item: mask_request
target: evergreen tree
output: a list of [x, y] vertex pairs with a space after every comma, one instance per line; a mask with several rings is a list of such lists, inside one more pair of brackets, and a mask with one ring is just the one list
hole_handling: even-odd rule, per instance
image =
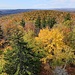
[[71, 20], [71, 17], [69, 12], [68, 14], [66, 14], [65, 18], [64, 16], [64, 21]]
[[48, 17], [47, 20], [47, 24], [49, 27], [50, 21], [50, 17]]
[[25, 22], [23, 18], [20, 23], [23, 28], [25, 26]]
[[42, 27], [45, 28], [46, 26], [46, 21], [45, 16], [42, 20]]
[[23, 37], [22, 33], [21, 32], [20, 34], [19, 34], [15, 36], [12, 37], [14, 37], [12, 41], [13, 42], [12, 45], [13, 50], [7, 50], [7, 51], [4, 56], [4, 58], [6, 62], [4, 67], [4, 71], [9, 75], [38, 75], [38, 70], [37, 70], [39, 66], [35, 64], [39, 64], [38, 61], [39, 61], [38, 57], [34, 56], [36, 55], [30, 50], [32, 49], [28, 47], [26, 41], [25, 43], [22, 37]]
[[53, 27], [56, 22], [56, 19], [54, 17], [52, 18], [49, 17], [47, 21], [47, 25], [51, 28]]
[[1, 25], [0, 28], [0, 40], [4, 39], [3, 38], [3, 30], [1, 29]]
[[50, 21], [50, 28], [52, 28], [56, 22], [56, 19], [53, 17]]
[[3, 31], [0, 25], [0, 49], [4, 48], [5, 40], [4, 41]]
[[41, 19], [39, 15], [35, 22], [35, 26], [38, 28], [41, 28]]

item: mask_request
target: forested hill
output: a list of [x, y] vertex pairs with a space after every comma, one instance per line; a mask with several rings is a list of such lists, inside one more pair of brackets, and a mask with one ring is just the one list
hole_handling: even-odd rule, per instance
[[[25, 12], [37, 10], [44, 10], [42, 9], [0, 9], [0, 14], [1, 16], [5, 15], [14, 14]], [[75, 12], [75, 8], [57, 8], [53, 9], [44, 9], [47, 10], [54, 10], [58, 11], [71, 12]]]
[[1, 10], [0, 11], [0, 16], [8, 15], [13, 14], [21, 13], [24, 12], [33, 11], [35, 9], [3, 9]]
[[4, 16], [0, 18], [0, 75], [75, 75], [75, 13], [65, 12], [50, 10], [37, 10], [35, 11], [30, 11], [22, 13], [15, 14]]
[[68, 12], [71, 12], [75, 13], [75, 8], [64, 8], [60, 9], [62, 8], [58, 8], [53, 10], [56, 10]]
[[[42, 20], [45, 16], [46, 20], [48, 17], [52, 17], [56, 18], [57, 23], [59, 23], [63, 22], [65, 15], [69, 12], [63, 12], [51, 10], [35, 10], [37, 11], [32, 11], [21, 13], [11, 15], [7, 16], [4, 16], [0, 18], [0, 24], [2, 25], [11, 24], [9, 23], [13, 24], [11, 23], [15, 24], [13, 23], [18, 24], [19, 24], [22, 19], [24, 19], [27, 23], [27, 21], [31, 21], [33, 22], [38, 18], [36, 17], [40, 16]], [[75, 20], [75, 13], [70, 13], [72, 21], [73, 20]]]

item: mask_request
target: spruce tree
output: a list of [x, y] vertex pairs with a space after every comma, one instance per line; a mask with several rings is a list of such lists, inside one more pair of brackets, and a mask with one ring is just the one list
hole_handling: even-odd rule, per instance
[[49, 17], [47, 21], [47, 25], [51, 28], [53, 27], [56, 22], [56, 19], [54, 17], [52, 18]]
[[3, 38], [3, 30], [1, 29], [1, 25], [0, 28], [0, 40], [4, 39]]
[[41, 28], [41, 19], [39, 15], [35, 22], [35, 26], [38, 28]]
[[0, 49], [4, 48], [4, 44], [5, 42], [3, 34], [3, 31], [0, 25]]
[[12, 50], [6, 50], [8, 51], [4, 54], [4, 58], [6, 62], [4, 66], [4, 72], [5, 72], [9, 75], [38, 75], [38, 70], [37, 70], [39, 66], [35, 64], [40, 64], [38, 63], [39, 61], [38, 57], [36, 57], [34, 53], [33, 53], [31, 48], [28, 47], [26, 42], [24, 42], [23, 37], [22, 39], [23, 35], [22, 33], [18, 33], [20, 34], [16, 34], [16, 35], [12, 37], [14, 38], [10, 41], [12, 41], [12, 45], [10, 46], [12, 46]]
[[50, 28], [52, 28], [56, 22], [56, 20], [53, 16], [53, 18], [51, 18], [50, 23]]
[[45, 16], [42, 20], [42, 27], [45, 28], [46, 26], [46, 21]]
[[25, 22], [23, 18], [20, 23], [23, 28], [25, 26]]
[[50, 19], [52, 18], [48, 17], [47, 19], [47, 23], [48, 27], [50, 23]]
[[68, 14], [66, 14], [65, 18], [64, 16], [64, 21], [71, 20], [71, 17], [69, 12]]

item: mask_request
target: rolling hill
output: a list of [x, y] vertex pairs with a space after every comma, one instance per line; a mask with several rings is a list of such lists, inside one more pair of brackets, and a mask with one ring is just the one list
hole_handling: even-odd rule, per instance
[[65, 12], [75, 12], [75, 8], [57, 8], [53, 9], [0, 9], [0, 14], [1, 16], [5, 15], [14, 14], [25, 12], [36, 10], [53, 10]]
[[[64, 17], [68, 12], [61, 11], [57, 10], [34, 10], [34, 12], [31, 8], [31, 10], [27, 9], [29, 10], [10, 10], [4, 11], [6, 10], [0, 11], [1, 15], [4, 15], [6, 13], [7, 14], [11, 14], [11, 15], [7, 15], [0, 18], [0, 26], [1, 24], [4, 28], [6, 25], [19, 25], [22, 19], [24, 19], [26, 23], [29, 22], [33, 22], [34, 23], [38, 16], [40, 16], [42, 20], [45, 16], [46, 20], [48, 17], [55, 17], [57, 22], [58, 23], [62, 23], [64, 19]], [[75, 20], [75, 13], [70, 12], [71, 18], [74, 22]], [[4, 13], [3, 14], [3, 12], [4, 12]], [[13, 13], [14, 14], [12, 14], [12, 13]]]
[[12, 14], [15, 14], [24, 12], [33, 11], [35, 9], [12, 9], [14, 10], [10, 9], [9, 10], [7, 9], [3, 10], [0, 10], [0, 16]]

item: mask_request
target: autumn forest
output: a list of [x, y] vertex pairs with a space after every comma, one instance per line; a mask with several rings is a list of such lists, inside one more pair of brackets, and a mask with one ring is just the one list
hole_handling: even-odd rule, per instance
[[0, 17], [0, 75], [75, 75], [75, 13], [67, 12], [58, 11], [50, 10], [32, 10], [34, 11], [30, 11], [22, 13], [8, 15]]

